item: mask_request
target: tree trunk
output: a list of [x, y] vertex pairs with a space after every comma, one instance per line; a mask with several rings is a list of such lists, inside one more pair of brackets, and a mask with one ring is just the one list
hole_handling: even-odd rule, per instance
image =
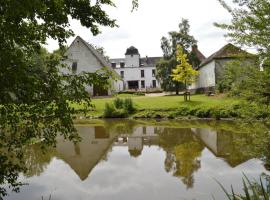
[[187, 91], [186, 80], [184, 85], [185, 87], [184, 97], [184, 101], [187, 101]]
[[179, 95], [179, 84], [177, 83], [176, 82], [175, 87], [176, 95]]

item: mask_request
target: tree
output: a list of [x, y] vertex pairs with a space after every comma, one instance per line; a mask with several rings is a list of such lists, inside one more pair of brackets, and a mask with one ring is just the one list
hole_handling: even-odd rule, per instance
[[265, 65], [269, 65], [270, 59], [270, 35], [269, 31], [270, 23], [270, 4], [269, 0], [236, 0], [232, 1], [237, 5], [237, 8], [233, 9], [223, 0], [218, 0], [225, 9], [231, 14], [232, 18], [231, 23], [229, 24], [215, 23], [216, 26], [223, 29], [227, 31], [226, 36], [230, 38], [234, 42], [240, 45], [244, 45], [256, 49], [260, 55]]
[[182, 47], [178, 45], [177, 48], [177, 54], [176, 52], [177, 57], [176, 58], [178, 63], [175, 68], [175, 69], [172, 70], [172, 75], [171, 75], [174, 81], [180, 82], [184, 84], [185, 90], [184, 96], [184, 100], [187, 101], [187, 86], [195, 81], [196, 76], [198, 75], [198, 71], [194, 70], [190, 64], [188, 63], [187, 54], [184, 53]]
[[236, 4], [237, 8], [231, 8], [224, 0], [219, 0], [220, 4], [232, 15], [232, 19], [230, 24], [223, 24], [215, 23], [216, 26], [223, 29], [227, 31], [226, 36], [230, 38], [234, 42], [240, 45], [248, 46], [257, 50], [262, 62], [259, 64], [265, 68], [263, 71], [259, 71], [259, 65], [254, 64], [253, 68], [250, 68], [245, 71], [246, 78], [237, 84], [239, 89], [238, 91], [239, 95], [244, 96], [248, 100], [265, 104], [270, 105], [270, 86], [269, 82], [270, 72], [270, 34], [268, 30], [270, 26], [270, 4], [269, 0], [234, 0], [233, 2]]
[[176, 55], [177, 45], [181, 45], [182, 46], [184, 51], [188, 56], [190, 60], [195, 65], [199, 64], [198, 63], [198, 58], [193, 54], [191, 50], [192, 46], [197, 44], [197, 42], [193, 36], [189, 34], [190, 30], [190, 26], [189, 23], [187, 19], [182, 19], [182, 20], [179, 25], [179, 31], [173, 31], [169, 32], [169, 39], [165, 37], [161, 37], [161, 48], [163, 52], [163, 57], [157, 65], [157, 77], [160, 81], [161, 83], [161, 87], [166, 91], [170, 91], [175, 90], [177, 95], [178, 94], [180, 89], [183, 89], [183, 84], [180, 83], [176, 81], [172, 80], [171, 73], [177, 62], [176, 59]]
[[[73, 35], [70, 25], [69, 18], [79, 20], [82, 25], [90, 29], [93, 35], [100, 33], [99, 26], [106, 26], [113, 27], [117, 26], [116, 21], [108, 16], [104, 9], [104, 5], [114, 6], [113, 0], [99, 0], [95, 1], [85, 0], [50, 0], [46, 1], [40, 0], [1, 0], [0, 7], [0, 112], [0, 184], [9, 184], [16, 192], [21, 184], [16, 181], [20, 172], [24, 171], [23, 154], [22, 147], [32, 141], [42, 141], [43, 147], [56, 144], [55, 138], [58, 133], [62, 134], [66, 138], [77, 141], [78, 137], [72, 118], [75, 111], [70, 102], [85, 103], [84, 105], [91, 106], [89, 95], [85, 89], [85, 85], [91, 85], [95, 84], [108, 85], [106, 78], [109, 74], [82, 73], [78, 75], [64, 75], [60, 73], [60, 68], [67, 67], [61, 64], [62, 55], [61, 51], [50, 54], [41, 48], [49, 37], [58, 40], [61, 47], [65, 44], [67, 38]], [[6, 190], [0, 187], [0, 199], [6, 194]], [[137, 6], [138, 0], [132, 0], [135, 9]]]

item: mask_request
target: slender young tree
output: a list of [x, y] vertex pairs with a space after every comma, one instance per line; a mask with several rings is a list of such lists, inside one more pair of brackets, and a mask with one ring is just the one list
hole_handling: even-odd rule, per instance
[[186, 54], [183, 52], [183, 48], [179, 45], [177, 47], [176, 58], [178, 63], [175, 68], [175, 69], [172, 70], [172, 74], [171, 75], [173, 80], [184, 84], [185, 90], [184, 97], [184, 101], [187, 101], [188, 99], [187, 97], [188, 93], [187, 89], [188, 85], [194, 82], [197, 75], [198, 75], [198, 71], [197, 71], [193, 69], [191, 64], [189, 64], [189, 61]]
[[162, 37], [161, 40], [161, 48], [163, 52], [163, 57], [157, 65], [157, 77], [160, 81], [161, 83], [161, 87], [166, 91], [175, 91], [177, 95], [182, 88], [183, 90], [183, 84], [179, 82], [172, 80], [171, 73], [172, 70], [175, 66], [177, 62], [176, 59], [176, 55], [177, 45], [179, 45], [183, 47], [183, 51], [188, 55], [188, 57], [192, 63], [197, 63], [198, 58], [192, 54], [191, 50], [192, 46], [196, 44], [197, 42], [194, 37], [190, 34], [190, 28], [189, 21], [186, 19], [182, 19], [180, 23], [179, 24], [179, 30], [177, 31], [173, 31], [169, 32], [169, 37]]

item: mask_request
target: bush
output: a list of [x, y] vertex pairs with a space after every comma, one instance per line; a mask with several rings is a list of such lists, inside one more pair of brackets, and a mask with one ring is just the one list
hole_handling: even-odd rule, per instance
[[130, 114], [134, 113], [136, 109], [135, 108], [135, 107], [131, 98], [128, 98], [124, 100], [123, 103], [123, 108]]
[[132, 100], [133, 99], [128, 98], [123, 100], [124, 99], [117, 98], [115, 99], [114, 99], [113, 103], [110, 104], [108, 103], [105, 104], [105, 107], [103, 116], [106, 118], [122, 118], [127, 117], [131, 114], [135, 112], [136, 109]]
[[123, 99], [117, 98], [115, 99], [114, 99], [113, 103], [115, 107], [115, 108], [119, 109], [123, 108], [124, 103]]

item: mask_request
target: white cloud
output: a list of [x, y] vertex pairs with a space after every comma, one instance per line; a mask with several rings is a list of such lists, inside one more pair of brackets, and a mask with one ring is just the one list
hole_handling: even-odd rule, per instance
[[[190, 21], [191, 29], [191, 34], [194, 35], [198, 42], [200, 50], [207, 56], [220, 48], [227, 43], [226, 39], [222, 36], [226, 33], [213, 26], [213, 22], [229, 22], [230, 16], [225, 9], [221, 6], [217, 0], [139, 0], [139, 7], [137, 11], [131, 13], [131, 0], [115, 0], [117, 8], [106, 8], [106, 9], [111, 17], [117, 19], [117, 23], [121, 27], [117, 28], [113, 28], [101, 27], [102, 32], [100, 35], [93, 37], [89, 30], [81, 26], [78, 21], [72, 20], [71, 27], [77, 36], [78, 34], [88, 42], [104, 47], [107, 53], [111, 58], [118, 57], [123, 57], [127, 47], [134, 45], [139, 49], [141, 56], [161, 56], [162, 54], [160, 47], [160, 39], [162, 36], [166, 36], [169, 31], [177, 30], [181, 18], [185, 18]], [[49, 51], [57, 48], [57, 43], [49, 39], [48, 44]], [[70, 38], [67, 43], [70, 44], [74, 38]]]

